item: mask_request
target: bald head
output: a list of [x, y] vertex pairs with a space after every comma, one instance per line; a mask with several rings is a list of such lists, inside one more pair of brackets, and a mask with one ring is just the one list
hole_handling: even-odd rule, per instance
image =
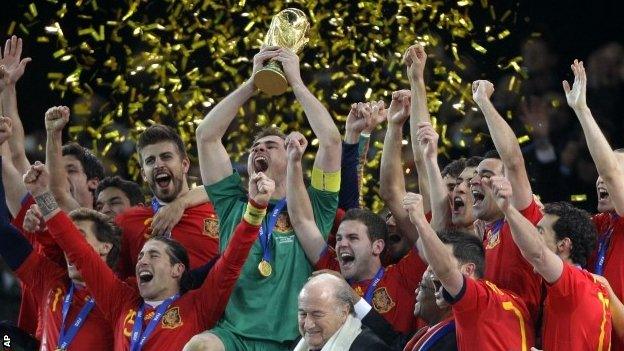
[[351, 296], [351, 287], [342, 279], [330, 274], [320, 274], [310, 279], [304, 286], [299, 294], [298, 305], [298, 318], [299, 330], [302, 336], [312, 349], [321, 349], [331, 337], [345, 322], [348, 315], [354, 313], [354, 302]]

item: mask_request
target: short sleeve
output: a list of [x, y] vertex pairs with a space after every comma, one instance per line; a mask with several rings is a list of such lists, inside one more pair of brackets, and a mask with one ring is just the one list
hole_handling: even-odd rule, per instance
[[338, 192], [334, 192], [315, 189], [314, 187], [309, 187], [308, 190], [316, 224], [324, 238], [326, 240], [332, 228], [338, 205]]
[[[575, 273], [582, 274], [580, 270], [571, 266], [570, 264], [564, 263], [562, 273], [558, 280], [548, 286], [548, 294], [552, 302], [554, 297], [559, 297], [561, 298], [569, 296], [574, 293], [574, 283], [577, 278]], [[573, 271], [577, 269], [577, 272]]]

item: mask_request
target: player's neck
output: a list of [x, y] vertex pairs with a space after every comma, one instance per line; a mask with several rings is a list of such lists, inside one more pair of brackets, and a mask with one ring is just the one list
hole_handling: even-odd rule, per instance
[[381, 264], [378, 257], [376, 257], [372, 263], [368, 265], [368, 269], [366, 270], [365, 274], [363, 274], [359, 280], [359, 281], [370, 280], [374, 278], [378, 272], [381, 267]]
[[275, 189], [271, 197], [271, 199], [278, 200], [286, 197], [286, 183], [284, 182], [277, 183], [276, 181]]
[[82, 289], [86, 287], [86, 285], [84, 281], [77, 279], [72, 279], [72, 282], [77, 289]]

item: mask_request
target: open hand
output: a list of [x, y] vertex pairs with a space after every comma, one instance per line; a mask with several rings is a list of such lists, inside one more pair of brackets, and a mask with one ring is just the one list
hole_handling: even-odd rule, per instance
[[586, 73], [584, 68], [583, 61], [579, 61], [575, 59], [571, 67], [574, 74], [574, 81], [571, 89], [569, 84], [566, 79], [562, 83], [568, 105], [575, 110], [581, 109], [587, 107], [586, 100], [586, 90], [587, 80]]
[[6, 86], [15, 84], [23, 74], [26, 66], [31, 60], [31, 58], [25, 58], [20, 60], [22, 51], [22, 39], [15, 36], [13, 36], [7, 40], [2, 55], [0, 55], [0, 91], [2, 91]]

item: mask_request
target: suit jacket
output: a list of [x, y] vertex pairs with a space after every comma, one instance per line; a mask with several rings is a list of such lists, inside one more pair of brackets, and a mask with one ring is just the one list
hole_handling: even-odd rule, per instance
[[[388, 345], [390, 345], [390, 350], [395, 351], [403, 351], [408, 342], [414, 337], [416, 333], [403, 334], [394, 330], [384, 317], [373, 309], [362, 319], [362, 324], [368, 328], [383, 340]], [[428, 350], [433, 351], [457, 351], [456, 337], [456, 333], [453, 331], [440, 338], [436, 343], [431, 346]], [[417, 333], [421, 335], [423, 333]]]
[[[391, 348], [373, 332], [368, 328], [362, 324], [362, 331], [354, 340], [349, 349], [349, 351], [391, 351], [394, 349]], [[300, 336], [293, 344], [293, 347], [290, 349], [294, 349], [301, 338]]]

